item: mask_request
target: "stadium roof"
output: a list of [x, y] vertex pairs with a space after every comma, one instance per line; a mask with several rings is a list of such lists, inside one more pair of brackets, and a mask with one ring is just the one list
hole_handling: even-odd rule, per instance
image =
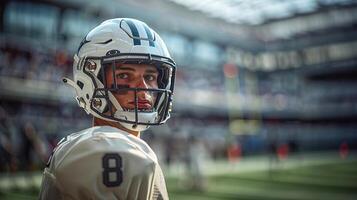
[[320, 44], [333, 42], [356, 37], [354, 25], [357, 20], [357, 1], [353, 0], [199, 0], [149, 0], [145, 1], [139, 0], [116, 0], [96, 1], [74, 0], [36, 0], [50, 2], [65, 3], [76, 8], [80, 8], [89, 13], [95, 13], [100, 18], [123, 17], [132, 17], [145, 21], [156, 29], [184, 35], [192, 39], [197, 38], [224, 46], [234, 46], [248, 51], [257, 52], [276, 49], [288, 49], [292, 46], [303, 46], [307, 43], [299, 40], [308, 40], [307, 44], [316, 45], [310, 41], [316, 41]]
[[356, 1], [348, 0], [218, 0], [202, 0], [198, 1], [194, 0], [169, 0], [171, 1], [195, 11], [200, 11], [211, 17], [222, 19], [229, 23], [253, 25], [258, 25], [270, 20], [274, 20], [291, 17], [298, 15], [316, 12], [319, 9], [324, 7], [339, 6], [347, 6], [352, 4], [356, 4]]

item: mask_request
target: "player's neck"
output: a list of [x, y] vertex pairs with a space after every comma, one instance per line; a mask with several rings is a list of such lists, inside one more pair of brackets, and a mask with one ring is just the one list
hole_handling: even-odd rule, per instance
[[141, 132], [137, 131], [130, 130], [126, 128], [119, 123], [108, 121], [94, 117], [93, 120], [93, 126], [109, 126], [114, 127], [129, 133], [137, 137], [140, 137], [140, 133]]

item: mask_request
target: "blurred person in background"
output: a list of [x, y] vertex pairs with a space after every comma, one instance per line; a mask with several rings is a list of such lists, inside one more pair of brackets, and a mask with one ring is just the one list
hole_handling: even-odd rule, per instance
[[43, 140], [38, 133], [33, 123], [29, 121], [26, 121], [22, 126], [20, 132], [22, 142], [21, 149], [19, 154], [21, 169], [27, 171], [32, 171], [36, 169], [36, 162], [33, 158], [33, 154], [35, 154], [40, 161], [40, 163], [45, 163], [45, 161], [48, 156], [47, 157], [47, 152], [46, 145]]
[[187, 148], [187, 160], [186, 164], [187, 166], [188, 174], [189, 180], [188, 178], [189, 183], [187, 184], [191, 190], [200, 191], [206, 190], [205, 189], [206, 185], [206, 179], [204, 176], [203, 171], [203, 165], [205, 162], [205, 158], [206, 150], [204, 144], [196, 137], [198, 136], [190, 135], [188, 139]]
[[238, 141], [234, 140], [228, 145], [227, 151], [227, 155], [228, 159], [231, 163], [236, 163], [240, 161], [242, 154], [242, 149], [241, 145]]
[[272, 140], [268, 143], [267, 148], [267, 149], [269, 156], [269, 176], [272, 176], [273, 173], [272, 173], [274, 169], [275, 169], [278, 164], [279, 161], [277, 151], [277, 145], [278, 145], [276, 140]]
[[6, 171], [7, 172], [13, 172], [16, 170], [17, 162], [16, 153], [13, 145], [11, 140], [11, 136], [13, 129], [13, 125], [8, 115], [5, 110], [1, 107], [0, 108], [0, 172]]
[[105, 21], [88, 33], [82, 41], [74, 58], [73, 70], [74, 74], [74, 81], [64, 77], [63, 81], [73, 87], [76, 91], [78, 104], [89, 114], [93, 115], [93, 127], [84, 130], [67, 136], [60, 141], [49, 160], [43, 174], [42, 185], [40, 193], [40, 199], [168, 199], [166, 184], [156, 156], [152, 150], [140, 137], [140, 132], [146, 130], [152, 125], [159, 125], [164, 123], [169, 119], [170, 115], [175, 77], [175, 64], [169, 54], [166, 46], [159, 35], [143, 22], [134, 19], [124, 18], [117, 18]]

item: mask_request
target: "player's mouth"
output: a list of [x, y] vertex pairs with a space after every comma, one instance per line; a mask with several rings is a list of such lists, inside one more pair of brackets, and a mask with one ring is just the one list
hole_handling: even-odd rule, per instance
[[[148, 100], [140, 100], [139, 98], [137, 105], [138, 109], [141, 110], [147, 110], [152, 108], [152, 103]], [[133, 102], [129, 102], [130, 107], [135, 108], [135, 102], [131, 101]]]

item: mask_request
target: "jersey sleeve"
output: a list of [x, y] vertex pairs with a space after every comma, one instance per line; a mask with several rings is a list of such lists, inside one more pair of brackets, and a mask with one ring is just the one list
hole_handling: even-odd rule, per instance
[[59, 189], [56, 185], [56, 177], [50, 172], [48, 168], [45, 168], [44, 172], [43, 173], [41, 188], [40, 192], [39, 197], [40, 200], [47, 200], [51, 199], [56, 200], [63, 200], [63, 198]]
[[[155, 156], [146, 144], [131, 137], [126, 135], [115, 133], [96, 133], [94, 134], [86, 134], [76, 138], [71, 137], [55, 151], [49, 165], [44, 171], [42, 184], [41, 188], [40, 199], [99, 199], [112, 200], [123, 199], [132, 200], [141, 199], [145, 200], [160, 199], [156, 193], [162, 191], [162, 186], [157, 186], [157, 182], [158, 172], [162, 173]], [[165, 191], [161, 197], [167, 197], [165, 186]]]
[[65, 136], [67, 137], [62, 138], [54, 149], [52, 153], [49, 158], [43, 173], [42, 178], [41, 186], [39, 195], [39, 199], [42, 200], [47, 200], [51, 199], [56, 200], [62, 200], [64, 199], [59, 186], [57, 180], [56, 176], [54, 175], [56, 163], [56, 158], [62, 154], [58, 153], [59, 152], [65, 152], [72, 145], [69, 145], [70, 140], [68, 140], [69, 136]]

